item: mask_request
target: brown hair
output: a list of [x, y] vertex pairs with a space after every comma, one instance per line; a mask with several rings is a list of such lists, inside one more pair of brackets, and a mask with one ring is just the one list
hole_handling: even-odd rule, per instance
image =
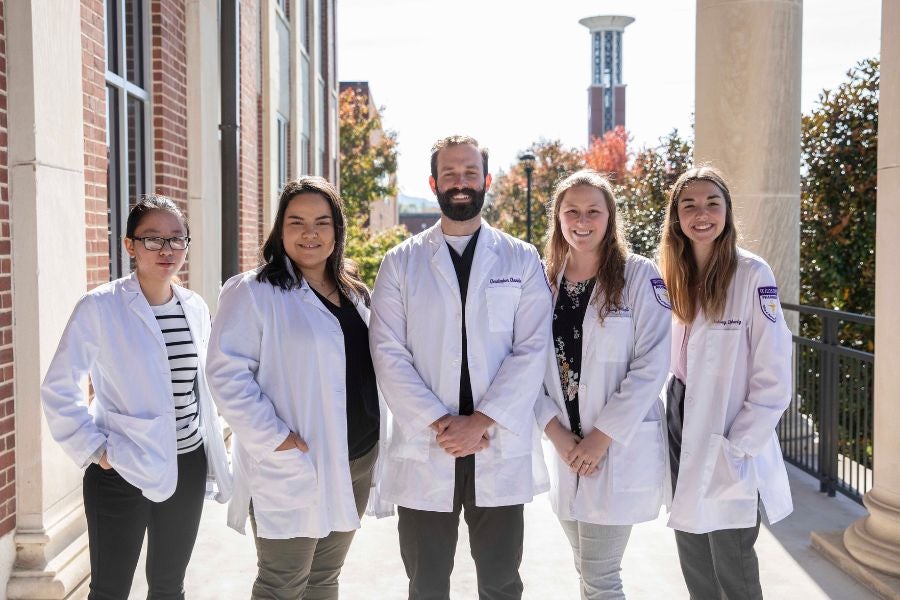
[[291, 200], [299, 194], [310, 193], [320, 195], [330, 205], [335, 233], [335, 246], [326, 263], [326, 269], [333, 278], [341, 292], [348, 297], [362, 299], [368, 307], [370, 300], [370, 292], [358, 276], [355, 266], [351, 261], [344, 259], [344, 251], [346, 239], [346, 228], [342, 200], [334, 186], [326, 180], [317, 176], [304, 176], [285, 184], [279, 200], [275, 221], [262, 250], [264, 264], [256, 277], [258, 281], [265, 281], [286, 291], [298, 286], [303, 276], [297, 269], [297, 280], [292, 277], [286, 265], [287, 255], [284, 249], [282, 232], [286, 210]]
[[437, 140], [432, 147], [430, 163], [431, 165], [431, 175], [436, 181], [437, 177], [437, 158], [440, 150], [450, 146], [463, 145], [470, 145], [479, 150], [482, 158], [483, 166], [483, 176], [487, 177], [488, 171], [488, 152], [487, 148], [480, 148], [476, 139], [470, 136], [458, 135], [453, 135]]
[[[562, 233], [559, 217], [560, 206], [567, 192], [574, 187], [587, 186], [597, 189], [603, 194], [609, 216], [606, 232], [598, 250], [600, 261], [595, 279], [598, 291], [602, 293], [602, 304], [597, 311], [601, 323], [609, 312], [622, 307], [623, 301], [622, 297], [625, 285], [625, 266], [629, 250], [621, 222], [617, 216], [615, 195], [609, 180], [598, 172], [591, 169], [582, 169], [570, 175], [556, 184], [551, 202], [548, 208], [548, 218], [553, 223], [545, 244], [544, 253], [548, 278], [552, 286], [555, 286], [568, 254], [569, 246]], [[596, 304], [600, 299], [600, 293], [595, 293], [592, 304]]]
[[[709, 320], [721, 319], [725, 306], [727, 291], [737, 267], [737, 243], [738, 233], [733, 214], [732, 201], [729, 189], [721, 173], [709, 166], [701, 166], [690, 169], [681, 175], [671, 189], [659, 247], [659, 266], [668, 290], [673, 312], [682, 323], [692, 323], [699, 307]], [[685, 187], [693, 181], [708, 181], [717, 186], [722, 193], [726, 206], [726, 217], [723, 231], [714, 241], [712, 254], [704, 272], [700, 271], [693, 254], [691, 242], [684, 233], [678, 220], [678, 203]]]

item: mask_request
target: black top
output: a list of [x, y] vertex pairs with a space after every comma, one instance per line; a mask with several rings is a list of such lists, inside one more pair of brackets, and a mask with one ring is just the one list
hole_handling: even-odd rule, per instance
[[558, 364], [562, 391], [572, 431], [583, 438], [583, 433], [580, 418], [578, 398], [582, 356], [583, 321], [594, 288], [595, 278], [572, 284], [562, 278], [553, 315], [553, 335], [555, 352]]
[[458, 254], [454, 248], [447, 244], [457, 277], [460, 293], [462, 313], [461, 321], [462, 349], [459, 402], [459, 415], [472, 415], [474, 411], [474, 404], [467, 355], [467, 343], [465, 311], [468, 282], [480, 228], [471, 237], [462, 255]]
[[339, 292], [341, 306], [336, 306], [320, 294], [313, 290], [324, 305], [338, 320], [343, 334], [345, 355], [347, 432], [349, 459], [353, 460], [366, 454], [378, 443], [380, 418], [376, 381], [370, 351], [367, 326], [351, 300]]

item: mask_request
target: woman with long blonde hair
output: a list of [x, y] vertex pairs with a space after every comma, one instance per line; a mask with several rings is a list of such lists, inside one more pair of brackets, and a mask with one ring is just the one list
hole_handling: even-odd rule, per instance
[[547, 272], [554, 297], [552, 352], [548, 353], [543, 393], [535, 405], [538, 424], [551, 440], [557, 452], [551, 460], [551, 502], [572, 547], [583, 599], [624, 598], [619, 571], [632, 524], [656, 518], [665, 496], [665, 439], [662, 404], [658, 396], [666, 377], [669, 358], [670, 312], [664, 285], [652, 261], [629, 252], [616, 208], [614, 193], [607, 179], [595, 171], [582, 169], [557, 184], [549, 213], [552, 225], [545, 249]]
[[763, 259], [737, 246], [738, 236], [729, 189], [721, 173], [707, 166], [690, 169], [679, 177], [671, 191], [659, 249], [660, 266], [669, 292], [673, 315], [671, 375], [667, 387], [667, 413], [670, 469], [673, 493], [669, 526], [674, 528], [682, 571], [692, 598], [762, 598], [757, 558], [753, 547], [761, 524], [758, 501], [761, 497], [770, 524], [784, 518], [793, 510], [787, 477], [775, 428], [791, 397], [791, 335], [784, 321], [772, 270]]

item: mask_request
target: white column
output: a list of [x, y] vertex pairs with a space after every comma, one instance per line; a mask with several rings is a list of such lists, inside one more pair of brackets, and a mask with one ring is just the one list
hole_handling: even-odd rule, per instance
[[[211, 308], [215, 308], [221, 284], [221, 157], [218, 126], [221, 120], [221, 88], [219, 74], [219, 36], [217, 22], [217, 0], [188, 0], [186, 5], [187, 83], [188, 218], [191, 230], [192, 244], [190, 251], [190, 284], [192, 289], [200, 294]], [[225, 243], [237, 243], [234, 239]]]
[[697, 0], [695, 115], [695, 163], [708, 162], [722, 171], [731, 187], [736, 215], [744, 237], [741, 245], [765, 258], [774, 269], [782, 301], [797, 302], [799, 297], [800, 104], [802, 0]]
[[900, 420], [900, 377], [896, 368], [896, 358], [900, 352], [900, 313], [895, 309], [900, 292], [900, 273], [895, 260], [900, 256], [900, 38], [896, 33], [900, 27], [900, 3], [895, 0], [883, 0], [882, 35], [878, 138], [878, 179], [876, 235], [876, 299], [874, 413], [874, 486], [863, 499], [870, 514], [856, 522], [844, 532], [844, 544], [851, 555], [861, 563], [896, 577], [900, 575], [900, 436], [896, 427]]
[[81, 497], [81, 473], [51, 438], [43, 419], [39, 397], [40, 383], [73, 306], [86, 287], [85, 210], [81, 28], [80, 3], [49, 0], [21, 0], [6, 3], [8, 46], [9, 162], [12, 233], [16, 418], [17, 561], [6, 590], [9, 599], [28, 598], [56, 599], [84, 595], [83, 583], [89, 571], [86, 528]]

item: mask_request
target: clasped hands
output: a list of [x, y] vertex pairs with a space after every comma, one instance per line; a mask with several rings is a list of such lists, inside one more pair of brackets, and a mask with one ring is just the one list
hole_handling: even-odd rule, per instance
[[597, 472], [600, 462], [605, 455], [612, 441], [610, 437], [598, 429], [594, 428], [583, 438], [567, 429], [554, 416], [545, 428], [545, 432], [553, 444], [557, 452], [569, 467], [570, 471], [581, 476], [592, 476]]
[[489, 447], [488, 428], [495, 422], [489, 417], [477, 411], [470, 415], [453, 415], [447, 414], [433, 422], [430, 427], [436, 434], [436, 439], [441, 448], [451, 455], [458, 458], [470, 455]]

